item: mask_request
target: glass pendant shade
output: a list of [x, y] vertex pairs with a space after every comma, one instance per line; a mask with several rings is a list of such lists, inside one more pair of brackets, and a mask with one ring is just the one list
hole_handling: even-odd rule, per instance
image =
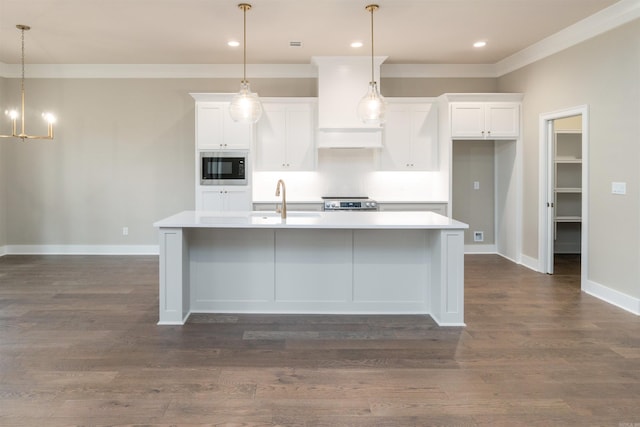
[[386, 110], [386, 102], [383, 96], [379, 93], [376, 81], [370, 82], [368, 91], [360, 101], [357, 107], [357, 115], [362, 122], [369, 125], [376, 125], [384, 123]]
[[229, 107], [229, 111], [232, 119], [236, 122], [243, 123], [256, 123], [262, 115], [263, 108], [259, 98], [256, 93], [251, 92], [249, 82], [243, 81], [241, 84], [240, 90], [233, 98]]

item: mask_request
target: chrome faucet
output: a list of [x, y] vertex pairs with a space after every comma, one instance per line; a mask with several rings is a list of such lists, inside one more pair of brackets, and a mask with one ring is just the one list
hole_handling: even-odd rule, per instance
[[[276, 189], [275, 196], [280, 196], [281, 188], [282, 190], [282, 201], [279, 212], [281, 213], [281, 217], [282, 219], [286, 219], [287, 215], [286, 200], [286, 189], [284, 181], [280, 178], [277, 183], [277, 187]], [[276, 212], [278, 212], [278, 210], [276, 207]]]

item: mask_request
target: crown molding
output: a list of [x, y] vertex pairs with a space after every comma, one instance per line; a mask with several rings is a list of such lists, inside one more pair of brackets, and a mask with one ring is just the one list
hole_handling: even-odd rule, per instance
[[504, 59], [495, 64], [497, 77], [501, 76], [540, 60], [592, 38], [639, 18], [640, 14], [640, 0], [620, 0], [620, 1], [534, 44]]
[[[640, 0], [621, 0], [611, 6], [572, 25], [494, 64], [381, 64], [381, 76], [387, 78], [496, 78], [535, 62], [634, 20], [640, 18]], [[29, 78], [239, 78], [242, 74], [242, 64], [27, 64], [27, 74]], [[312, 64], [247, 64], [247, 73], [252, 78], [317, 78], [317, 68]], [[11, 78], [20, 78], [21, 72], [20, 64], [8, 64], [0, 62], [0, 77]]]
[[[184, 78], [239, 78], [243, 75], [242, 64], [27, 64], [27, 78]], [[312, 78], [317, 76], [317, 72], [314, 66], [310, 64], [247, 64], [247, 74], [252, 78]], [[1, 64], [5, 67], [0, 66], [0, 77], [15, 78], [21, 78], [21, 64]]]

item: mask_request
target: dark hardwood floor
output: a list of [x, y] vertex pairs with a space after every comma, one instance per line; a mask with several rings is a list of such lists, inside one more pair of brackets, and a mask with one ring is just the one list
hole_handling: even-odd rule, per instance
[[640, 318], [580, 292], [578, 271], [567, 263], [555, 276], [539, 274], [493, 255], [466, 256], [466, 328], [440, 328], [426, 316], [194, 315], [185, 327], [157, 327], [158, 257], [76, 256], [7, 256], [0, 258], [0, 426], [98, 426], [109, 425], [180, 426], [213, 425], [258, 426], [640, 426]]

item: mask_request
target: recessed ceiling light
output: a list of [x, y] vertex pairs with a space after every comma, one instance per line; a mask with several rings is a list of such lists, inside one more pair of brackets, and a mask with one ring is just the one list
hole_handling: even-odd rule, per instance
[[363, 43], [359, 41], [355, 42], [353, 42], [349, 45], [353, 48], [359, 48], [363, 46]]
[[486, 41], [478, 41], [473, 44], [473, 45], [475, 48], [479, 48], [484, 47], [488, 44], [487, 43]]
[[236, 47], [240, 46], [240, 42], [236, 41], [230, 41], [226, 44], [228, 44], [228, 46], [232, 47]]

